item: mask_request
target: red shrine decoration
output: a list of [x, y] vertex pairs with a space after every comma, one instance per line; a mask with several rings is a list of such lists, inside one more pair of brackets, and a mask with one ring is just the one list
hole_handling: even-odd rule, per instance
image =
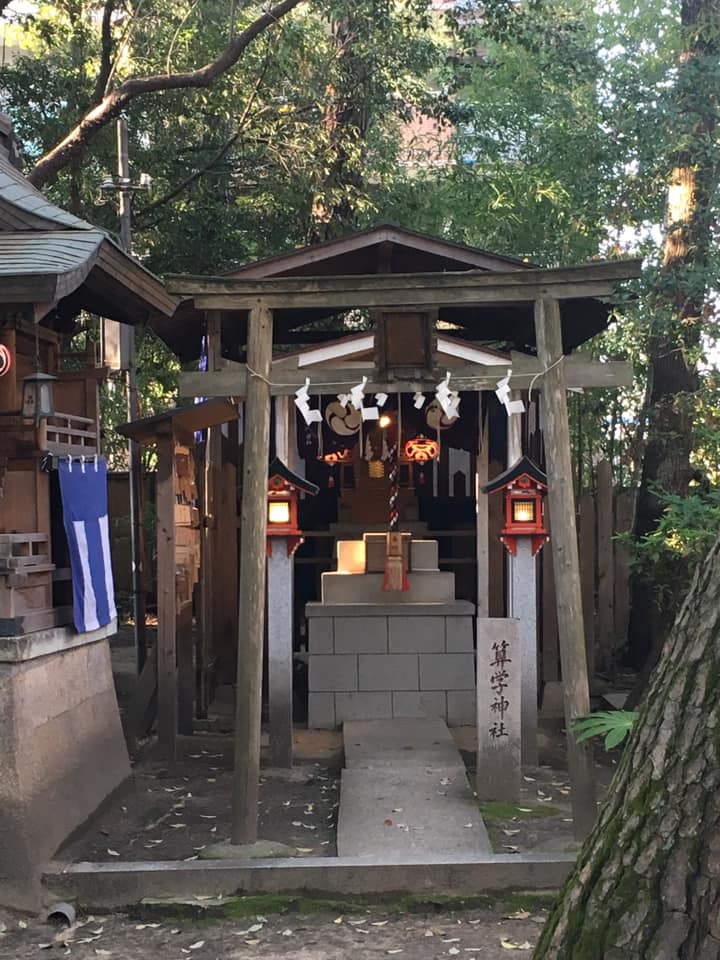
[[12, 367], [12, 354], [10, 349], [4, 344], [0, 343], [0, 377], [2, 377], [8, 373]]
[[302, 532], [299, 527], [297, 506], [299, 491], [314, 496], [319, 492], [319, 487], [289, 470], [279, 458], [275, 458], [270, 465], [269, 472], [267, 511], [267, 555], [272, 556], [272, 537], [283, 537], [287, 539], [288, 556], [292, 556], [303, 541]]
[[352, 463], [352, 450], [348, 448], [344, 448], [344, 449], [323, 454], [321, 458], [326, 464], [331, 465], [348, 463]]
[[547, 477], [534, 462], [527, 457], [522, 457], [509, 469], [482, 488], [485, 493], [492, 493], [500, 490], [504, 491], [505, 515], [505, 522], [500, 535], [500, 540], [512, 555], [516, 555], [518, 537], [530, 537], [533, 557], [549, 539], [544, 523], [544, 499], [547, 489]]
[[440, 451], [440, 446], [438, 442], [421, 434], [417, 437], [411, 439], [406, 442], [404, 446], [404, 461], [409, 462], [426, 462], [437, 458]]

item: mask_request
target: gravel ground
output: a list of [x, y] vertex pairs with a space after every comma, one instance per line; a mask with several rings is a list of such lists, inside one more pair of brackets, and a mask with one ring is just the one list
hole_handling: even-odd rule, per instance
[[310, 960], [362, 960], [390, 956], [404, 956], [411, 960], [432, 960], [449, 957], [506, 960], [510, 957], [530, 957], [547, 915], [547, 904], [512, 900], [502, 905], [451, 912], [445, 909], [426, 912], [384, 913], [382, 909], [370, 909], [355, 913], [286, 913], [267, 916], [255, 915], [235, 920], [135, 919], [122, 915], [82, 917], [75, 927], [58, 931], [44, 923], [7, 917], [0, 924], [0, 960], [23, 960], [45, 956], [71, 956], [77, 960], [112, 958], [119, 960], [184, 960], [185, 956], [198, 960], [242, 960], [246, 958]]

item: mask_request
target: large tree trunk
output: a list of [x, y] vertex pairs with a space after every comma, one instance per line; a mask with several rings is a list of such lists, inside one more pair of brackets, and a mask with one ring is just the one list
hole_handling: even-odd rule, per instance
[[356, 50], [361, 25], [352, 12], [352, 4], [348, 4], [346, 16], [333, 22], [331, 28], [335, 50], [336, 78], [327, 88], [328, 101], [324, 110], [323, 125], [328, 143], [324, 162], [326, 173], [313, 199], [307, 242], [312, 243], [326, 242], [342, 235], [355, 226], [357, 201], [363, 190], [362, 166], [371, 107], [367, 87], [371, 66]]
[[594, 829], [583, 848], [576, 867], [544, 929], [533, 960], [716, 960], [720, 953], [720, 539], [699, 570], [664, 649], [659, 668], [653, 676], [648, 695]]
[[[686, 495], [693, 472], [690, 460], [693, 447], [693, 396], [698, 388], [697, 365], [710, 280], [707, 270], [714, 229], [713, 203], [720, 172], [718, 150], [714, 140], [718, 109], [718, 57], [720, 53], [720, 0], [682, 0], [681, 19], [686, 44], [679, 66], [675, 96], [680, 122], [676, 135], [679, 146], [670, 161], [663, 269], [651, 297], [652, 329], [648, 344], [649, 378], [646, 404], [647, 436], [636, 514], [635, 533], [638, 540], [654, 530], [663, 507], [655, 491], [658, 487], [671, 494]], [[639, 668], [648, 657], [655, 661], [678, 606], [660, 607], [657, 602], [658, 590], [645, 578], [635, 577], [632, 589], [632, 611], [629, 630], [631, 662]], [[678, 567], [678, 583], [683, 583], [684, 569]]]

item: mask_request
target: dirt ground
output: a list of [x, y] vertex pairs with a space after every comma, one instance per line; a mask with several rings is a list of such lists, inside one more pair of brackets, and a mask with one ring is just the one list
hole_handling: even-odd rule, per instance
[[[134, 762], [134, 777], [128, 788], [118, 793], [90, 823], [59, 852], [56, 859], [73, 861], [150, 860], [195, 860], [205, 846], [230, 836], [233, 741], [229, 735], [197, 735], [179, 738], [179, 760], [171, 772], [164, 763], [154, 758], [154, 745], [150, 742]], [[339, 737], [321, 737], [301, 751], [293, 779], [279, 778], [270, 771], [260, 779], [259, 836], [294, 846], [304, 856], [336, 856], [335, 835], [339, 797], [340, 754]]]
[[187, 956], [199, 960], [242, 960], [261, 956], [265, 960], [341, 960], [351, 957], [357, 960], [403, 955], [410, 960], [433, 960], [450, 957], [507, 960], [508, 956], [530, 957], [548, 913], [547, 900], [523, 902], [517, 898], [488, 907], [449, 911], [387, 913], [375, 908], [352, 913], [329, 912], [306, 914], [290, 912], [266, 916], [254, 915], [235, 920], [138, 919], [120, 915], [82, 917], [74, 928], [58, 931], [44, 923], [6, 918], [0, 924], [0, 960], [24, 960], [41, 956], [71, 956], [77, 960], [108, 958], [119, 960], [182, 960]]
[[[232, 735], [200, 733], [178, 739], [179, 759], [173, 771], [157, 758], [155, 743], [149, 740], [133, 762], [133, 781], [110, 801], [55, 857], [65, 861], [158, 860], [192, 860], [199, 857], [204, 847], [229, 836], [232, 783]], [[342, 759], [342, 739], [337, 731], [297, 731], [295, 737], [296, 766], [291, 778], [282, 772], [263, 769], [260, 786], [259, 837], [280, 841], [296, 849], [304, 856], [336, 856], [335, 841]], [[517, 804], [489, 803], [480, 806], [494, 849], [498, 853], [531, 852], [558, 853], [574, 851], [569, 786], [563, 758], [563, 738], [559, 731], [543, 731], [540, 740], [541, 766], [524, 769], [521, 799]], [[475, 782], [474, 730], [461, 727], [452, 731], [467, 767], [471, 785]], [[614, 758], [600, 755], [597, 769], [601, 794], [612, 773]]]

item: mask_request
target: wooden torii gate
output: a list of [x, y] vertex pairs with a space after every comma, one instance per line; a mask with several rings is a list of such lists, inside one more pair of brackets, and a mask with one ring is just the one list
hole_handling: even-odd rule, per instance
[[[414, 309], [467, 305], [533, 305], [538, 361], [511, 378], [511, 388], [529, 387], [535, 379], [542, 386], [550, 513], [564, 521], [553, 525], [552, 551], [557, 595], [558, 629], [564, 685], [566, 727], [590, 709], [566, 393], [566, 388], [627, 385], [628, 366], [587, 362], [584, 367], [564, 362], [560, 302], [576, 299], [613, 296], [618, 282], [640, 276], [640, 260], [597, 261], [580, 267], [499, 272], [358, 275], [337, 277], [286, 277], [266, 279], [178, 276], [166, 279], [170, 293], [193, 300], [196, 309], [214, 313], [248, 311], [247, 363], [228, 365], [216, 372], [181, 375], [181, 395], [244, 397], [246, 405], [241, 532], [241, 564], [239, 599], [242, 615], [239, 626], [236, 731], [244, 731], [244, 739], [237, 741], [233, 809], [232, 844], [253, 844], [257, 838], [257, 818], [266, 566], [266, 486], [270, 441], [270, 403], [272, 395], [291, 394], [304, 383], [305, 373], [297, 371], [297, 382], [284, 370], [282, 386], [272, 384], [273, 311], [279, 309], [336, 308]], [[596, 814], [592, 749], [587, 743], [579, 744], [568, 735], [568, 757], [576, 835], [586, 834]], [[406, 377], [380, 376], [374, 367], [368, 370], [368, 390], [400, 393], [433, 389], [438, 381], [427, 372]], [[498, 368], [473, 368], [454, 372], [467, 389], [494, 389]], [[345, 371], [335, 385], [333, 370], [324, 371], [322, 392], [334, 393], [347, 376]]]

